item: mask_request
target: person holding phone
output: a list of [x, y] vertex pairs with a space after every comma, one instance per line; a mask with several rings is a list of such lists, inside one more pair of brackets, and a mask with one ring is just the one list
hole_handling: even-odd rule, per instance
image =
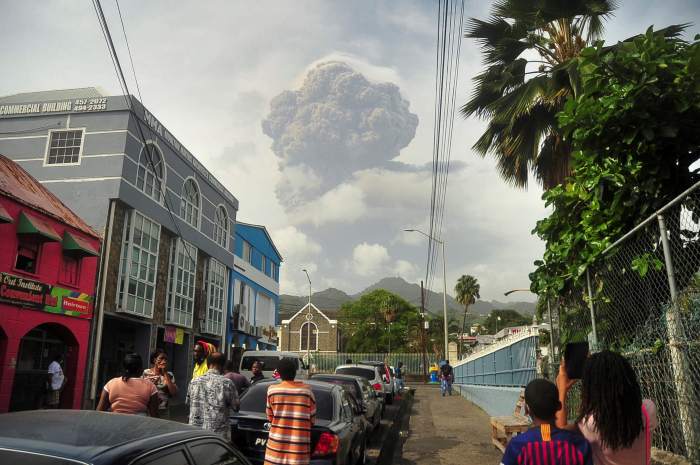
[[178, 390], [173, 373], [167, 370], [168, 354], [162, 349], [158, 348], [150, 355], [150, 368], [143, 371], [143, 378], [152, 382], [158, 390], [158, 412], [160, 418], [169, 418], [169, 399], [177, 395]]
[[595, 465], [641, 465], [650, 463], [651, 435], [658, 423], [655, 404], [650, 400], [642, 399], [640, 386], [635, 373], [629, 362], [622, 355], [609, 351], [603, 351], [592, 355], [585, 361], [581, 381], [581, 405], [575, 424], [568, 424], [566, 402], [567, 393], [578, 380], [571, 378], [567, 372], [566, 362], [562, 361], [556, 381], [562, 406], [556, 415], [556, 427], [579, 432], [590, 442]]

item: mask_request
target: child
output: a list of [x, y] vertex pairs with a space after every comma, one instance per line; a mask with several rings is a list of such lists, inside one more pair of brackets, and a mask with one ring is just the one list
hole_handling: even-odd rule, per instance
[[555, 414], [561, 407], [556, 386], [548, 380], [542, 379], [535, 379], [528, 384], [525, 390], [526, 413], [532, 418], [533, 428], [512, 438], [507, 447], [500, 465], [593, 465], [591, 449], [587, 440], [581, 436], [555, 427]]

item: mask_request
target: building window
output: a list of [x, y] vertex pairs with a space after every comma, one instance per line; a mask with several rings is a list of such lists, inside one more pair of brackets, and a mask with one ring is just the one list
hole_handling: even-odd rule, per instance
[[222, 336], [224, 327], [224, 313], [226, 305], [227, 274], [227, 268], [215, 259], [211, 258], [209, 260], [207, 274], [207, 309], [206, 318], [203, 331], [215, 335]]
[[49, 139], [46, 158], [46, 165], [79, 164], [83, 137], [83, 129], [76, 130], [60, 130], [50, 131]]
[[228, 227], [228, 215], [225, 206], [219, 206], [216, 211], [216, 216], [214, 226], [214, 241], [222, 247], [227, 249], [228, 243], [229, 230]]
[[181, 211], [180, 216], [188, 223], [198, 229], [199, 223], [200, 196], [198, 187], [194, 179], [190, 178], [185, 181], [181, 199]]
[[64, 253], [62, 259], [60, 271], [60, 281], [65, 284], [68, 284], [74, 286], [78, 286], [79, 268], [80, 260], [77, 256], [69, 255]]
[[127, 215], [125, 223], [123, 237], [122, 254], [120, 262], [120, 277], [118, 285], [118, 302], [119, 310], [125, 312], [152, 318], [157, 268], [157, 262], [160, 233], [160, 225], [148, 219], [136, 211], [132, 209]]
[[318, 329], [315, 323], [310, 322], [306, 322], [301, 326], [300, 335], [300, 350], [304, 351], [308, 350], [313, 351], [317, 350], [318, 346]]
[[243, 257], [242, 257], [246, 262], [251, 263], [251, 250], [252, 250], [251, 246], [247, 241], [243, 241], [242, 246], [243, 244]]
[[36, 274], [38, 269], [38, 261], [41, 244], [42, 243], [33, 238], [20, 235], [15, 265], [14, 269], [28, 273]]
[[140, 153], [137, 172], [136, 187], [155, 200], [161, 202], [163, 193], [162, 190], [164, 174], [164, 164], [162, 154], [157, 146], [153, 143], [148, 142], [142, 149]]
[[179, 238], [173, 242], [171, 249], [170, 262], [170, 272], [168, 302], [166, 314], [166, 322], [191, 328], [193, 320], [195, 293], [195, 285], [197, 254], [197, 248]]
[[270, 277], [274, 280], [276, 280], [276, 268], [277, 266], [275, 262], [271, 261], [270, 262]]

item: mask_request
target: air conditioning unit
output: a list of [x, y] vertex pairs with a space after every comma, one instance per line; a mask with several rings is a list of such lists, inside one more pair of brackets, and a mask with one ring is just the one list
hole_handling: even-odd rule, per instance
[[255, 329], [255, 336], [258, 337], [262, 337], [263, 335], [263, 328], [260, 326], [256, 326]]

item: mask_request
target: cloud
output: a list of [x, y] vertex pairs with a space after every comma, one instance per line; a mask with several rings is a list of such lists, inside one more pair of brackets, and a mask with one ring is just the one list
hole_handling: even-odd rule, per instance
[[342, 61], [319, 63], [309, 71], [299, 90], [286, 90], [272, 99], [268, 116], [262, 122], [263, 132], [273, 140], [272, 149], [279, 161], [283, 177], [291, 169], [301, 166], [319, 180], [320, 184], [311, 189], [297, 182], [285, 181], [278, 183], [276, 191], [279, 201], [288, 208], [297, 207], [320, 196], [351, 177], [357, 171], [380, 166], [398, 156], [401, 149], [407, 146], [413, 138], [418, 124], [418, 117], [409, 111], [409, 102], [402, 97], [397, 85], [387, 82], [374, 83]]
[[407, 280], [413, 280], [417, 276], [418, 272], [418, 267], [414, 264], [408, 261], [404, 260], [397, 260], [394, 266], [394, 271], [396, 275], [403, 278]]
[[291, 219], [298, 223], [309, 223], [318, 227], [327, 223], [339, 222], [342, 223], [351, 223], [362, 217], [368, 208], [364, 201], [364, 194], [361, 189], [353, 185], [343, 184], [336, 188], [327, 192], [317, 199], [299, 207], [290, 214]]
[[353, 250], [351, 267], [354, 273], [360, 276], [369, 277], [375, 276], [382, 271], [390, 260], [389, 254], [386, 248], [379, 244], [371, 244], [364, 242], [357, 245]]

